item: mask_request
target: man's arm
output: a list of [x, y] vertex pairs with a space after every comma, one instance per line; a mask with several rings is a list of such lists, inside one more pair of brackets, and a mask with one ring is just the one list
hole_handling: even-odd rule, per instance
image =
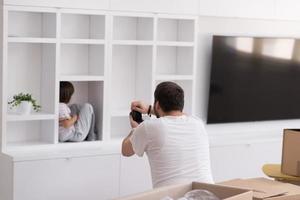
[[134, 150], [133, 149], [132, 144], [130, 140], [131, 135], [132, 136], [134, 129], [135, 128], [139, 125], [138, 123], [134, 121], [131, 115], [129, 115], [130, 124], [132, 128], [132, 129], [128, 136], [123, 140], [122, 145], [122, 155], [128, 157], [129, 157], [135, 154]]
[[127, 137], [123, 140], [122, 145], [122, 155], [128, 157], [129, 157], [135, 154], [134, 150], [133, 149], [132, 144], [130, 140], [130, 138], [133, 132], [133, 130], [132, 130]]

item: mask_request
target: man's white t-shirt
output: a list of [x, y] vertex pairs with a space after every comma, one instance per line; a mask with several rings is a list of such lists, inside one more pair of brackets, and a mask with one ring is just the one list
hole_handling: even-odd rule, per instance
[[213, 183], [210, 162], [208, 137], [205, 130], [203, 123], [199, 118], [183, 115], [181, 116], [167, 116], [156, 119], [152, 119], [145, 121], [136, 128], [135, 129], [130, 139], [135, 153], [139, 156], [143, 156], [144, 152], [147, 154], [151, 169], [153, 188], [192, 181], [196, 181], [209, 183]]

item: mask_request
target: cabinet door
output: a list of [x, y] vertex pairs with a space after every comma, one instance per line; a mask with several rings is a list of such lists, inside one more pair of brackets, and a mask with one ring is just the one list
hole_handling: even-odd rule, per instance
[[219, 146], [211, 147], [210, 151], [211, 155], [211, 159], [212, 171], [214, 178], [214, 182], [221, 182], [227, 180], [239, 178], [258, 177], [265, 176], [261, 169], [264, 164], [271, 163], [281, 163], [281, 157], [282, 143], [278, 141], [273, 142], [266, 142], [246, 145], [246, 144], [235, 145], [225, 146]]
[[110, 156], [87, 157], [77, 158], [33, 161], [17, 162], [14, 165], [14, 194], [15, 200], [81, 200], [85, 199], [92, 200], [104, 200], [114, 198], [119, 196], [119, 177], [120, 155], [112, 155]]
[[124, 196], [142, 192], [152, 189], [152, 184], [150, 168], [148, 161], [148, 158], [145, 156], [142, 158], [135, 156], [129, 158], [125, 157], [121, 157], [121, 165], [120, 192], [120, 196]]

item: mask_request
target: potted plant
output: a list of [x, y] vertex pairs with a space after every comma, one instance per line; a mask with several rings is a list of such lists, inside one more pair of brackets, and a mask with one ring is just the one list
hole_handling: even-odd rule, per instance
[[9, 106], [10, 104], [12, 108], [17, 108], [19, 114], [30, 114], [32, 107], [37, 113], [41, 108], [41, 106], [37, 104], [36, 100], [32, 98], [32, 95], [27, 93], [27, 94], [20, 93], [18, 94], [13, 96], [13, 100], [8, 102]]

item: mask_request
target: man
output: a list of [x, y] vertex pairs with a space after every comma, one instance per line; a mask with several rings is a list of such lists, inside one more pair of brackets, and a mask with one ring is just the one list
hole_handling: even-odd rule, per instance
[[136, 154], [141, 157], [146, 152], [150, 163], [153, 186], [153, 188], [174, 184], [192, 181], [197, 181], [213, 183], [210, 166], [209, 147], [208, 138], [201, 120], [195, 117], [188, 116], [183, 113], [184, 101], [184, 91], [180, 86], [172, 82], [162, 82], [157, 87], [154, 94], [155, 99], [153, 107], [138, 101], [132, 102], [131, 109], [146, 114], [155, 114], [157, 118], [144, 121], [140, 124], [136, 123], [130, 115], [130, 122], [133, 129], [127, 137], [123, 140], [122, 147], [122, 154], [128, 157]]

